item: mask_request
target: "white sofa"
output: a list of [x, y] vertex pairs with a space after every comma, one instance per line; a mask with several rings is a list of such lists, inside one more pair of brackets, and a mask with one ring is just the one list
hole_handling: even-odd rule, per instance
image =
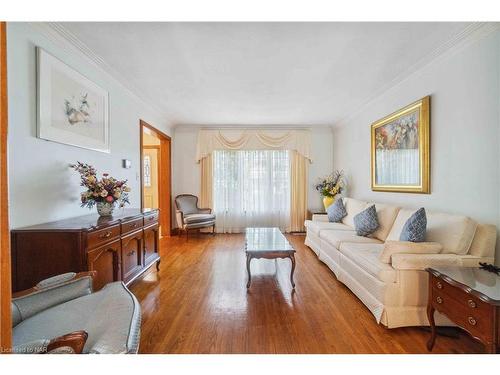
[[[381, 262], [379, 258], [386, 240], [398, 241], [402, 229], [406, 221], [415, 210], [384, 204], [366, 202], [349, 198], [342, 198], [348, 214], [340, 223], [330, 223], [326, 215], [313, 215], [312, 219], [305, 222], [307, 233], [305, 242], [333, 272], [339, 281], [346, 285], [370, 310], [378, 322], [389, 328], [429, 325], [426, 313], [428, 285], [428, 275], [424, 268], [435, 266], [477, 267], [479, 262], [493, 263], [496, 239], [496, 229], [494, 225], [479, 224], [468, 217], [427, 211], [427, 226], [426, 241], [439, 242], [443, 248], [439, 254], [393, 254], [389, 264]], [[380, 225], [376, 232], [368, 237], [357, 236], [354, 227], [353, 217], [371, 204], [375, 204]], [[451, 325], [450, 321], [444, 316], [436, 314], [436, 323], [440, 325]]]

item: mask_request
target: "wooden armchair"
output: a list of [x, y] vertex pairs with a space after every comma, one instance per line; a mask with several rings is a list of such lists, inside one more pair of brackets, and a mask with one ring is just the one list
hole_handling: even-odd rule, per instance
[[190, 229], [198, 229], [212, 227], [212, 234], [215, 234], [215, 230], [216, 216], [212, 212], [212, 208], [198, 208], [198, 197], [190, 194], [182, 194], [175, 197], [176, 215], [177, 224], [180, 230], [184, 230], [186, 234], [186, 240], [188, 237], [188, 233]]
[[14, 294], [11, 305], [13, 324], [13, 352], [20, 354], [56, 353], [137, 353], [139, 341], [141, 316], [139, 303], [130, 291], [120, 282], [110, 283], [97, 292], [93, 292], [92, 281], [96, 271], [76, 274], [70, 273], [59, 275], [42, 281], [31, 289]]

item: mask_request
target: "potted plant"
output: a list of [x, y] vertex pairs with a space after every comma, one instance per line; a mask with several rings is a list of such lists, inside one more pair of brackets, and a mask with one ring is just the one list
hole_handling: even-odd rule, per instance
[[106, 173], [103, 174], [101, 179], [98, 179], [96, 169], [92, 166], [88, 164], [77, 162], [77, 164], [71, 164], [70, 167], [78, 172], [81, 177], [81, 181], [80, 185], [87, 189], [81, 193], [81, 207], [87, 207], [91, 209], [96, 205], [99, 216], [111, 216], [116, 203], [121, 207], [130, 203], [128, 195], [130, 189], [127, 185], [127, 180], [118, 180], [110, 176]]
[[320, 192], [323, 198], [323, 202], [325, 210], [334, 202], [337, 195], [342, 193], [344, 186], [344, 175], [343, 171], [336, 170], [332, 173], [324, 177], [319, 179], [318, 183], [315, 185], [315, 189]]

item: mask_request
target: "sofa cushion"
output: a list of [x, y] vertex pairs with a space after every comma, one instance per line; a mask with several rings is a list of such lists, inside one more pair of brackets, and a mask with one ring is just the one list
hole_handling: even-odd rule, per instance
[[411, 215], [405, 223], [402, 229], [399, 240], [401, 241], [420, 242], [424, 242], [426, 237], [426, 232], [427, 222], [426, 213], [424, 208], [421, 208]]
[[47, 309], [21, 322], [13, 328], [13, 345], [17, 346], [31, 341], [43, 339], [52, 339], [79, 330], [85, 330], [89, 335], [83, 350], [84, 353], [136, 353], [138, 349], [141, 319], [140, 306], [133, 294], [120, 282], [114, 282], [107, 285], [99, 291]]
[[383, 243], [380, 240], [368, 237], [359, 236], [353, 231], [331, 230], [325, 230], [321, 232], [320, 237], [323, 240], [327, 242], [335, 248], [339, 249], [341, 243], [347, 242], [358, 243], [376, 243], [374, 244]]
[[184, 216], [184, 223], [187, 224], [194, 223], [198, 223], [215, 220], [215, 215], [211, 214], [190, 214]]
[[397, 281], [397, 272], [392, 266], [382, 262], [379, 259], [380, 255], [384, 248], [384, 244], [362, 243], [342, 243], [340, 247], [340, 251], [342, 255], [348, 258], [365, 271], [381, 281], [389, 283], [393, 283]]
[[347, 212], [347, 214], [342, 220], [343, 223], [353, 228], [354, 228], [354, 216], [355, 216], [366, 208], [367, 204], [367, 202], [358, 200], [351, 198], [343, 198], [343, 200], [344, 206]]
[[399, 211], [401, 207], [386, 204], [376, 203], [375, 204], [379, 225], [377, 230], [371, 234], [371, 236], [380, 240], [385, 241], [393, 225]]
[[392, 255], [397, 254], [436, 254], [440, 253], [442, 249], [442, 245], [438, 243], [434, 242], [421, 242], [395, 241], [391, 241], [387, 240], [384, 245], [384, 248], [380, 256], [380, 261], [384, 263], [391, 263], [391, 259]]
[[362, 236], [367, 236], [373, 233], [379, 226], [375, 205], [372, 205], [367, 208], [359, 213], [354, 217], [355, 229], [357, 235]]
[[306, 220], [305, 222], [305, 226], [307, 230], [313, 232], [314, 234], [319, 235], [321, 231], [326, 230], [350, 231], [354, 232], [354, 229], [342, 223], [333, 223], [329, 222], [317, 221]]
[[343, 204], [343, 200], [341, 198], [336, 200], [334, 204], [330, 205], [327, 209], [327, 213], [329, 221], [331, 222], [338, 223], [347, 215], [347, 212]]
[[[427, 222], [426, 241], [431, 242], [437, 242], [443, 245], [442, 253], [467, 254], [471, 245], [477, 226], [476, 222], [465, 216], [431, 212], [427, 212]], [[387, 240], [398, 241], [404, 225], [408, 219], [416, 210], [406, 209], [401, 209], [389, 234]]]

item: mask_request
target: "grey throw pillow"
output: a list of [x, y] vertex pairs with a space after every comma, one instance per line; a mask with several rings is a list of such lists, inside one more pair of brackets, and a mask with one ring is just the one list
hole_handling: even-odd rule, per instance
[[426, 213], [424, 208], [420, 208], [407, 220], [402, 230], [400, 237], [400, 241], [421, 242], [425, 242], [427, 220], [426, 217]]
[[378, 229], [379, 225], [378, 219], [375, 206], [376, 205], [372, 205], [356, 215], [355, 215], [353, 219], [357, 235], [362, 236], [367, 236], [374, 232], [374, 231]]
[[342, 198], [339, 198], [331, 205], [327, 208], [327, 212], [328, 218], [330, 222], [340, 222], [346, 215], [347, 217], [347, 212], [345, 208], [343, 203]]

